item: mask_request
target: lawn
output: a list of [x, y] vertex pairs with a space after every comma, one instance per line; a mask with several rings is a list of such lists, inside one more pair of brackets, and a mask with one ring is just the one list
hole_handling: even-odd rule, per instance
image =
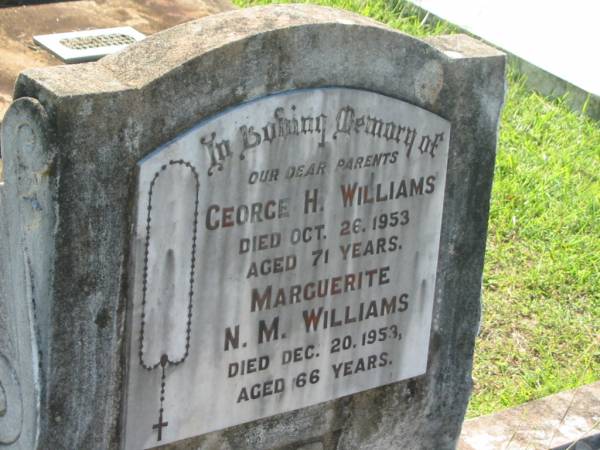
[[[476, 347], [474, 373], [475, 386], [468, 413], [472, 417], [493, 412], [554, 393], [596, 381], [600, 374], [600, 124], [570, 111], [564, 101], [547, 99], [527, 89], [522, 78], [509, 68], [507, 101], [502, 116], [492, 201], [484, 278], [482, 328]], [[456, 32], [453, 26], [428, 19], [402, 0], [394, 3], [381, 1], [321, 0], [313, 3], [347, 9], [373, 18], [409, 34], [419, 36]], [[252, 1], [234, 0], [239, 7], [273, 3], [267, 0]]]

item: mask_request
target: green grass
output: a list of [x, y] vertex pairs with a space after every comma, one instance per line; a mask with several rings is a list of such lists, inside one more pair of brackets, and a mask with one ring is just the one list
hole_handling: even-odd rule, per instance
[[[472, 417], [493, 412], [554, 393], [596, 381], [600, 376], [600, 124], [570, 111], [564, 101], [551, 101], [528, 90], [520, 76], [509, 70], [508, 77], [509, 89], [501, 124], [484, 275], [484, 312], [481, 333], [477, 343], [474, 370], [475, 386], [468, 413]], [[404, 2], [341, 0], [320, 0], [314, 3], [346, 9], [365, 15], [416, 36], [454, 32], [455, 28], [441, 22], [423, 21], [423, 15]], [[272, 3], [267, 0], [235, 0], [238, 7]]]
[[509, 92], [502, 118], [494, 184], [484, 279], [484, 317], [481, 335], [477, 345], [474, 374], [476, 389], [470, 405], [470, 415], [483, 414], [598, 380], [600, 373], [600, 124], [571, 112], [564, 101], [550, 101], [526, 89], [522, 79], [511, 72], [509, 76]]

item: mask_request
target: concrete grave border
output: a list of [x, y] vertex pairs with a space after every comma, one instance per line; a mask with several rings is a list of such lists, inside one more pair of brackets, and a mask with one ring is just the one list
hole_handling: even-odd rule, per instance
[[[215, 15], [166, 30], [96, 63], [29, 70], [18, 76], [14, 103], [7, 112], [1, 133], [6, 183], [0, 187], [0, 324], [17, 316], [21, 328], [0, 339], [0, 351], [16, 370], [29, 412], [22, 426], [31, 432], [6, 448], [119, 448], [125, 373], [129, 248], [133, 219], [134, 169], [138, 160], [196, 123], [236, 104], [291, 89], [336, 86], [370, 90], [420, 106], [452, 122], [452, 129], [428, 370], [425, 376], [195, 438], [168, 448], [221, 448], [225, 449], [294, 448], [307, 444], [326, 449], [408, 448], [449, 449], [456, 445], [471, 388], [470, 376], [474, 341], [479, 322], [481, 280], [499, 115], [505, 90], [503, 54], [464, 35], [438, 37], [420, 41], [365, 18], [347, 12], [313, 6], [294, 5], [252, 8]], [[15, 343], [27, 338], [29, 351], [14, 351]], [[33, 130], [24, 136], [27, 125]]]

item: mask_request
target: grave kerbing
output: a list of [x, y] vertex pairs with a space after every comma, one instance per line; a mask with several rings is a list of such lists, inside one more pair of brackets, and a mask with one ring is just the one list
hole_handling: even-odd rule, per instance
[[304, 445], [327, 449], [404, 448], [454, 448], [468, 401], [473, 345], [479, 322], [481, 277], [499, 116], [504, 94], [504, 55], [466, 36], [435, 37], [424, 42], [389, 29], [373, 21], [346, 12], [311, 6], [279, 6], [235, 11], [184, 24], [151, 37], [121, 53], [92, 64], [25, 71], [17, 80], [16, 99], [4, 119], [2, 139], [6, 181], [0, 189], [0, 275], [0, 318], [8, 331], [0, 349], [18, 384], [23, 406], [22, 431], [16, 439], [0, 434], [0, 442], [9, 448], [119, 448], [123, 443], [131, 322], [127, 320], [136, 290], [131, 243], [135, 233], [139, 161], [203, 121], [243, 103], [300, 89], [345, 88], [383, 95], [429, 111], [451, 125], [432, 317], [426, 373], [421, 376], [170, 444], [167, 448], [299, 448]]

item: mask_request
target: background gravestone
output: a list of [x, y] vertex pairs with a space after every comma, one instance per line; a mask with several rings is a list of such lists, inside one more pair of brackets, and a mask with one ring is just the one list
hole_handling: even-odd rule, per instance
[[[0, 416], [0, 448], [150, 448], [168, 442], [167, 448], [341, 448], [454, 448], [469, 397], [473, 346], [479, 320], [481, 278], [498, 121], [504, 93], [504, 56], [462, 34], [419, 41], [364, 18], [341, 11], [310, 6], [279, 6], [229, 12], [175, 27], [94, 64], [31, 70], [21, 74], [1, 131], [6, 180], [0, 189], [1, 303], [0, 380], [7, 399], [5, 415]], [[290, 304], [275, 314], [258, 299], [251, 311], [251, 288], [264, 289], [268, 282], [282, 287], [370, 270], [378, 262], [379, 284], [361, 292], [331, 292], [322, 305], [350, 307], [395, 295], [397, 315], [363, 316], [366, 329], [347, 323], [311, 334], [291, 317], [301, 317], [307, 305]], [[261, 260], [259, 251], [242, 251], [242, 239], [277, 232], [289, 240], [296, 227], [311, 227], [315, 235], [320, 226], [330, 237], [281, 245], [281, 251], [265, 250], [272, 257], [293, 255], [287, 273], [252, 276], [250, 263]], [[269, 378], [282, 378], [296, 389], [252, 401], [253, 407], [239, 406], [246, 381], [258, 375], [231, 376], [229, 364], [265, 354], [270, 358]], [[401, 200], [413, 222], [398, 233], [380, 229], [374, 218], [397, 210], [375, 186], [396, 182], [394, 193], [403, 181], [415, 191]], [[380, 237], [398, 253], [361, 256], [345, 262], [338, 247], [354, 243], [343, 228], [361, 242]], [[331, 365], [366, 357], [371, 344], [379, 367], [335, 383]], [[323, 355], [285, 367], [276, 360], [285, 350], [314, 345]], [[262, 336], [266, 339], [277, 316], [290, 337], [259, 344], [250, 337], [268, 317]], [[369, 343], [367, 319], [378, 329], [385, 323], [396, 341]], [[339, 188], [357, 182], [362, 190], [356, 205], [344, 207]], [[320, 369], [320, 378], [301, 395], [297, 373]], [[357, 347], [333, 353], [334, 339], [348, 334]], [[284, 170], [304, 164], [316, 179], [288, 176]], [[282, 169], [279, 181], [260, 181], [261, 170]], [[368, 154], [394, 153], [384, 164], [365, 163]], [[315, 252], [330, 250], [328, 266], [314, 267]], [[261, 204], [253, 220], [239, 212], [241, 205]], [[323, 200], [311, 202], [311, 187], [324, 192]], [[369, 187], [378, 195], [377, 206], [369, 206]], [[299, 130], [294, 131], [294, 111], [298, 111]]]

